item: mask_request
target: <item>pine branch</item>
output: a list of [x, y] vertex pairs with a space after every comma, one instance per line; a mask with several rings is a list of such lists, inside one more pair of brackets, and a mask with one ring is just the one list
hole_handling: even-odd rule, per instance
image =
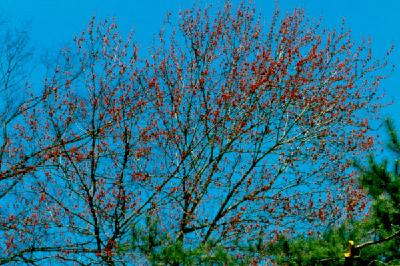
[[379, 244], [388, 241], [397, 237], [400, 236], [400, 229], [393, 234], [385, 238], [379, 239], [381, 240], [373, 241], [369, 241], [355, 246], [356, 251], [357, 250], [360, 250], [365, 247], [372, 245]]
[[390, 139], [390, 143], [388, 145], [389, 148], [393, 151], [397, 153], [400, 153], [400, 141], [395, 129], [394, 123], [392, 120], [388, 119], [385, 122]]

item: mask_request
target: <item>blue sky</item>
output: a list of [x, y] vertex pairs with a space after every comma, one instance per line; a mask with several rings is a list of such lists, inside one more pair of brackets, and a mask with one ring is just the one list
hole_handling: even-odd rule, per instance
[[[66, 44], [78, 33], [83, 30], [92, 16], [103, 18], [108, 17], [115, 17], [122, 31], [127, 33], [132, 28], [135, 33], [135, 39], [141, 48], [146, 50], [161, 26], [167, 11], [171, 11], [176, 14], [180, 9], [191, 6], [195, 1], [185, 0], [156, 0], [150, 1], [134, 0], [0, 0], [0, 15], [15, 24], [25, 25], [30, 24], [31, 39], [34, 46], [39, 53], [45, 50], [55, 51]], [[371, 37], [373, 44], [373, 50], [377, 56], [384, 54], [391, 44], [395, 44], [395, 51], [392, 57], [392, 63], [400, 63], [400, 21], [398, 11], [400, 7], [400, 0], [387, 0], [383, 1], [371, 0], [280, 0], [279, 4], [281, 11], [285, 12], [297, 7], [303, 7], [308, 17], [322, 18], [322, 24], [327, 27], [340, 26], [341, 20], [344, 18], [348, 27], [352, 29], [355, 38], [360, 40], [364, 37]], [[400, 110], [400, 97], [398, 93], [400, 86], [400, 71], [396, 70], [389, 79], [384, 82], [383, 86], [387, 91], [387, 95], [394, 101], [393, 105], [383, 111], [383, 116], [391, 115], [395, 119]], [[254, 0], [257, 9], [262, 13], [267, 22], [275, 5], [275, 0]], [[204, 0], [199, 3], [213, 3], [218, 6], [223, 0], [214, 1]]]

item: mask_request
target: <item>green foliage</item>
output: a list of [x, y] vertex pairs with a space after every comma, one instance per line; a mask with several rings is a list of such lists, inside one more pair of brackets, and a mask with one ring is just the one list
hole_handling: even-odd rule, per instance
[[155, 265], [238, 265], [239, 263], [233, 257], [229, 255], [223, 247], [219, 246], [214, 247], [208, 244], [202, 245], [198, 247], [190, 249], [183, 246], [182, 242], [177, 242], [168, 244], [160, 249], [160, 251], [152, 254], [150, 261]]
[[346, 242], [344, 239], [348, 238], [349, 229], [349, 225], [342, 225], [341, 227], [329, 230], [321, 235], [303, 236], [292, 239], [282, 238], [276, 243], [274, 243], [268, 247], [266, 252], [270, 254], [274, 254], [275, 261], [280, 265], [334, 265], [343, 260], [344, 262], [343, 251], [346, 247]]
[[[354, 221], [330, 229], [320, 235], [309, 236], [307, 237], [302, 236], [292, 239], [288, 239], [284, 238], [268, 247], [265, 254], [273, 254], [275, 261], [280, 265], [344, 265], [345, 261], [345, 253], [349, 251], [348, 241], [352, 240], [356, 245], [379, 239], [378, 232], [375, 226], [375, 221], [369, 217], [361, 221]], [[389, 265], [397, 265], [399, 257], [399, 245], [400, 247], [399, 237], [379, 244], [367, 246], [356, 252], [353, 265], [379, 265], [379, 261], [384, 262]], [[384, 237], [383, 231], [379, 233]], [[375, 264], [368, 264], [374, 262], [375, 260]]]
[[360, 179], [361, 183], [367, 190], [374, 200], [373, 207], [374, 218], [378, 227], [382, 227], [387, 231], [398, 230], [400, 225], [400, 169], [399, 165], [400, 153], [400, 143], [392, 122], [388, 119], [386, 122], [390, 139], [388, 146], [389, 150], [394, 154], [395, 158], [392, 164], [393, 170], [389, 171], [389, 164], [387, 160], [385, 160], [381, 163], [376, 162], [373, 157], [369, 157], [369, 164], [367, 168], [363, 170], [363, 174]]
[[137, 257], [145, 257], [147, 262], [151, 263], [151, 265], [242, 265], [244, 261], [240, 261], [235, 257], [228, 253], [225, 248], [219, 245], [209, 242], [196, 247], [185, 246], [181, 241], [173, 239], [159, 228], [159, 220], [147, 215], [146, 224], [132, 229], [132, 242], [128, 247], [120, 248], [120, 252], [128, 252], [133, 250], [136, 253]]

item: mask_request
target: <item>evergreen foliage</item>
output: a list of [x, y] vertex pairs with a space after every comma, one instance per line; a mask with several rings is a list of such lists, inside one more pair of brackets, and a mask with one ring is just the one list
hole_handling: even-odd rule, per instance
[[241, 260], [239, 261], [236, 257], [232, 255], [223, 247], [214, 243], [210, 242], [194, 247], [185, 247], [182, 242], [173, 240], [167, 233], [161, 230], [160, 225], [160, 221], [156, 218], [147, 215], [146, 224], [132, 229], [132, 245], [125, 247], [120, 247], [120, 252], [134, 251], [133, 261], [137, 261], [138, 258], [142, 257], [146, 257], [146, 262], [152, 265], [215, 265], [248, 265], [247, 261]]

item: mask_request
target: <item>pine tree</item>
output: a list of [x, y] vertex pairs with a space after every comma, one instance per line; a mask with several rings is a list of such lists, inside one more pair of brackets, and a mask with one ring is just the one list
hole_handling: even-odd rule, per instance
[[363, 265], [400, 265], [400, 141], [392, 120], [385, 121], [389, 137], [388, 150], [394, 157], [390, 160], [386, 159], [380, 162], [372, 156], [368, 158], [366, 166], [359, 162], [355, 163], [356, 168], [360, 171], [359, 183], [368, 193], [372, 200], [369, 214], [363, 219], [356, 221], [348, 221], [338, 227], [332, 227], [322, 234], [305, 237], [301, 236], [290, 239], [283, 237], [276, 243], [267, 247], [265, 251], [266, 256], [271, 257], [280, 265], [350, 265], [354, 266]]

